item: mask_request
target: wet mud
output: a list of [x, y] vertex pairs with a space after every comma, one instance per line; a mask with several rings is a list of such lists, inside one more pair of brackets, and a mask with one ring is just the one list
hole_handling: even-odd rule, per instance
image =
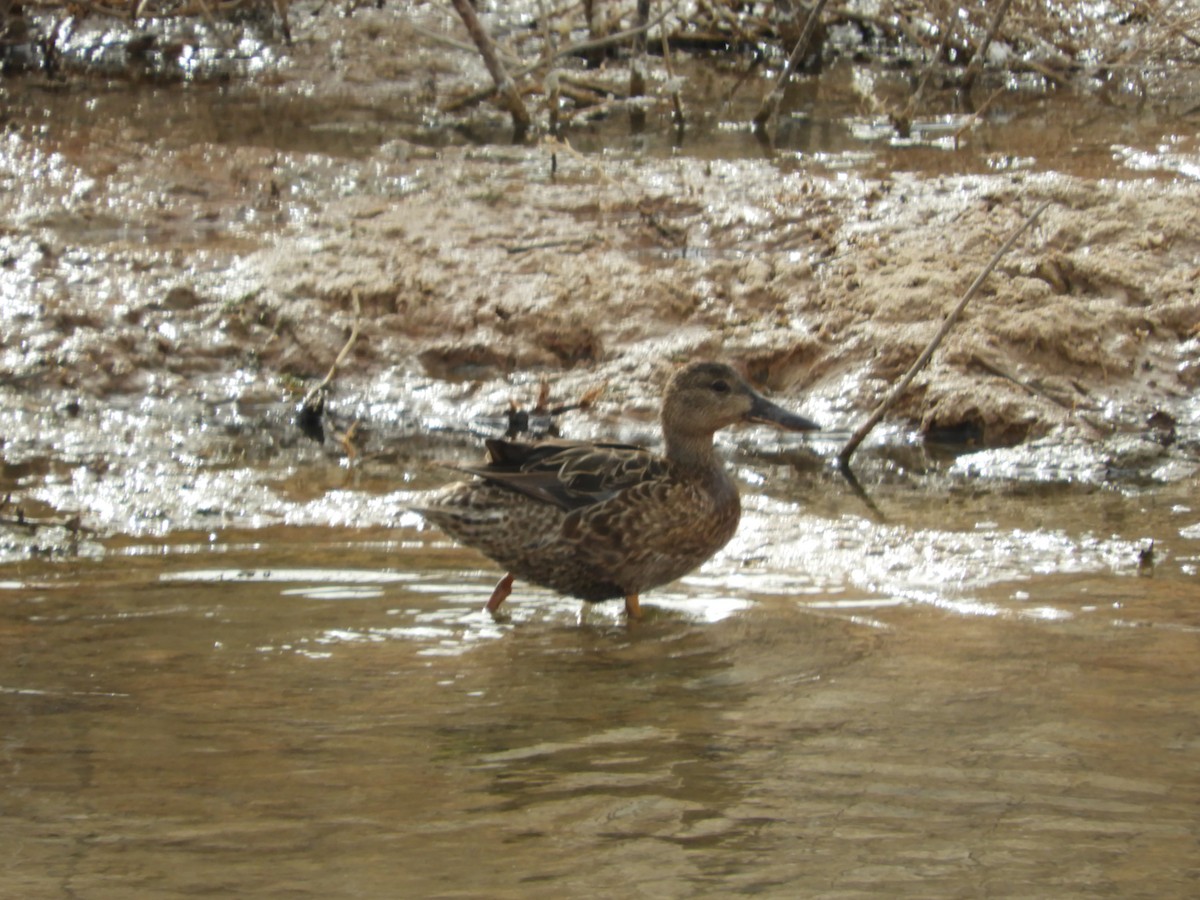
[[[1056, 471], [1069, 482], [1081, 467], [1170, 481], [1196, 472], [1200, 244], [1196, 179], [1197, 137], [1171, 92], [1153, 109], [1117, 98], [1013, 90], [978, 118], [935, 99], [907, 139], [864, 110], [904, 88], [896, 72], [842, 63], [802, 86], [766, 148], [744, 126], [757, 97], [703, 68], [683, 69], [693, 121], [680, 137], [657, 107], [640, 135], [621, 113], [571, 125], [564, 142], [504, 146], [504, 129], [484, 112], [432, 120], [428, 111], [478, 74], [470, 54], [449, 54], [425, 33], [445, 17], [361, 10], [349, 17], [314, 17], [305, 38], [267, 78], [170, 84], [24, 76], [6, 84], [1, 243], [6, 494], [100, 531], [127, 530], [104, 514], [81, 471], [124, 480], [125, 502], [136, 510], [141, 489], [224, 473], [240, 463], [294, 465], [314, 456], [294, 424], [294, 406], [328, 370], [356, 323], [359, 336], [329, 391], [322, 457], [372, 457], [417, 434], [462, 440], [490, 428], [479, 420], [534, 405], [543, 380], [563, 404], [607, 384], [595, 407], [560, 424], [577, 437], [616, 431], [643, 438], [669, 367], [695, 356], [722, 356], [826, 426], [825, 453], [885, 394], [1001, 243], [1043, 199], [1052, 203], [1035, 229], [1008, 254], [863, 456], [886, 471], [889, 449], [926, 441], [992, 453], [964, 471]], [[181, 528], [196, 525], [171, 486], [156, 517]], [[383, 74], [366, 74], [392, 44], [372, 45], [383, 33], [412, 50]], [[69, 491], [24, 470], [71, 471]], [[159, 528], [134, 511], [134, 532]], [[353, 447], [337, 439], [356, 422]]]

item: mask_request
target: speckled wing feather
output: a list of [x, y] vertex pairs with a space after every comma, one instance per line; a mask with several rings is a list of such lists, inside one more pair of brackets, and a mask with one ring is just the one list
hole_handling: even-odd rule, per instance
[[553, 440], [530, 444], [493, 439], [486, 442], [489, 455], [489, 462], [482, 466], [456, 466], [459, 470], [472, 474], [540, 501], [570, 511], [604, 502], [633, 485], [663, 477], [666, 465], [664, 460], [641, 448], [619, 443], [581, 443]]

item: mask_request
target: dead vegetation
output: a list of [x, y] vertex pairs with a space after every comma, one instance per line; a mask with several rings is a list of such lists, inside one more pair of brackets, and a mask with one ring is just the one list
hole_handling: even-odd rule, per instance
[[[1187, 0], [1123, 0], [1091, 6], [1054, 0], [1005, 0], [1001, 3], [909, 2], [856, 3], [728, 2], [657, 3], [655, 17], [648, 2], [570, 4], [551, 11], [538, 6], [539, 14], [527, 22], [505, 19], [494, 39], [472, 15], [467, 27], [493, 75], [493, 83], [444, 102], [443, 110], [459, 111], [499, 95], [519, 135], [527, 132], [533, 119], [527, 107], [533, 102], [546, 110], [549, 132], [556, 133], [561, 121], [588, 111], [626, 105], [634, 115], [654, 100], [672, 103], [677, 127], [686, 121], [670, 66], [672, 53], [702, 54], [743, 66], [747, 75], [764, 67], [776, 73], [753, 121], [762, 130], [779, 107], [788, 78], [795, 72], [816, 75], [824, 58], [847, 55], [917, 70], [922, 74], [907, 104], [889, 112], [898, 131], [905, 133], [931, 80], [967, 95], [983, 73], [1032, 79], [1040, 85], [1131, 92], [1146, 100], [1155, 90], [1160, 75], [1200, 70], [1200, 12]], [[657, 86], [646, 84], [643, 57], [648, 53], [662, 57], [667, 74]], [[503, 76], [497, 75], [496, 60], [507, 61]], [[585, 76], [580, 68], [605, 74]]]
[[[629, 105], [634, 111], [651, 101], [672, 102], [679, 122], [684, 116], [671, 66], [672, 53], [702, 54], [748, 67], [792, 68], [815, 74], [826, 56], [847, 55], [937, 72], [940, 79], [968, 89], [983, 71], [1029, 76], [1051, 85], [1085, 85], [1103, 91], [1120, 84], [1150, 94], [1161, 74], [1200, 69], [1200, 8], [1191, 0], [1112, 0], [1101, 5], [1059, 0], [954, 1], [950, 0], [808, 3], [797, 0], [591, 0], [554, 4], [541, 0], [513, 4], [475, 0], [378, 0], [377, 6], [396, 2], [415, 14], [438, 9], [455, 10], [467, 27], [457, 33], [447, 28], [434, 35], [449, 47], [481, 49], [494, 82], [445, 101], [443, 109], [461, 110], [493, 98], [513, 114], [520, 130], [545, 125], [548, 131], [580, 109]], [[220, 53], [233, 53], [237, 30], [251, 25], [262, 40], [290, 42], [297, 17], [352, 16], [365, 4], [349, 0], [0, 0], [0, 63], [5, 71], [87, 69], [102, 48], [110, 59], [114, 48], [121, 53], [115, 65], [150, 66], [169, 76], [189, 50], [208, 44], [213, 76], [222, 76]], [[667, 72], [656, 83], [648, 78], [645, 56], [660, 57]], [[173, 32], [180, 20], [195, 23], [183, 39]], [[536, 123], [526, 107], [532, 103], [547, 119]], [[98, 23], [90, 39], [79, 35]]]

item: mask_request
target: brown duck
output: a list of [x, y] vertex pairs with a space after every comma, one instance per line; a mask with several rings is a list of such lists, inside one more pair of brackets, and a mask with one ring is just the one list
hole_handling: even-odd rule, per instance
[[487, 441], [488, 459], [484, 465], [458, 467], [477, 478], [448, 486], [416, 510], [457, 541], [478, 550], [507, 570], [485, 607], [493, 613], [511, 592], [514, 576], [590, 602], [624, 598], [628, 616], [638, 617], [640, 593], [677, 579], [706, 561], [733, 537], [741, 513], [738, 491], [713, 449], [714, 432], [737, 423], [769, 423], [795, 432], [816, 429], [818, 425], [765, 399], [728, 365], [699, 361], [677, 371], [667, 385], [662, 408], [663, 456], [631, 445], [550, 440], [530, 444], [496, 439]]

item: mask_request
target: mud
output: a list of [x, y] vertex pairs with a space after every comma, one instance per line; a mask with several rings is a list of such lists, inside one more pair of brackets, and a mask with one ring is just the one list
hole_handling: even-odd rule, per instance
[[[895, 469], [895, 452], [927, 442], [986, 452], [950, 471], [1011, 477], [1050, 471], [1049, 480], [1186, 479], [1197, 471], [1200, 235], [1195, 118], [1180, 113], [1173, 91], [1156, 107], [1013, 91], [981, 119], [947, 108], [941, 99], [902, 141], [863, 106], [899, 89], [895, 72], [842, 64], [797, 93], [768, 148], [741, 126], [758, 93], [708, 69], [683, 69], [693, 123], [673, 139], [666, 108], [654, 107], [646, 133], [631, 135], [624, 112], [570, 126], [565, 144], [470, 142], [503, 138], [502, 120], [480, 109], [455, 119], [432, 112], [441, 100], [481, 79], [477, 61], [428, 37], [453, 23], [425, 7], [300, 18], [293, 51], [256, 81], [171, 84], [24, 77], [4, 83], [8, 125], [0, 146], [1, 368], [7, 509], [71, 519], [104, 534], [205, 527], [182, 486], [217, 482], [225, 522], [249, 523], [274, 503], [269, 467], [397, 461], [397, 441], [467, 442], [495, 430], [511, 403], [531, 407], [544, 380], [560, 403], [607, 384], [595, 408], [557, 423], [575, 436], [610, 433], [651, 441], [657, 391], [672, 364], [700, 356], [723, 356], [828, 429], [815, 444], [759, 448], [805, 464], [828, 457], [929, 341], [941, 319], [1003, 241], [1043, 199], [1052, 206], [1002, 263], [863, 456], [868, 479]], [[297, 401], [329, 369], [357, 319], [360, 335], [329, 391], [324, 445], [310, 443], [293, 423]], [[945, 471], [920, 448], [901, 468]]]

